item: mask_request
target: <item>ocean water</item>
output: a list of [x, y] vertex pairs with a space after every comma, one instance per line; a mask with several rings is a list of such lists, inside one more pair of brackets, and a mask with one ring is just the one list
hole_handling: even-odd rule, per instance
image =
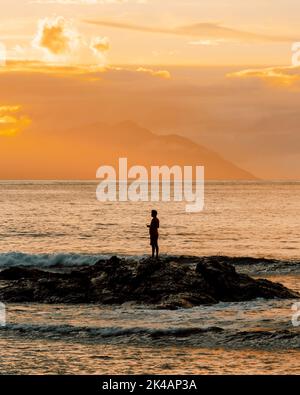
[[[300, 292], [300, 236], [299, 225], [300, 203], [300, 182], [249, 183], [221, 182], [206, 183], [205, 210], [197, 214], [185, 214], [184, 203], [159, 203], [154, 206], [150, 203], [101, 203], [96, 200], [96, 182], [16, 182], [1, 181], [0, 186], [0, 268], [20, 265], [44, 267], [64, 267], [95, 263], [99, 257], [115, 254], [138, 257], [149, 253], [148, 231], [145, 224], [149, 223], [149, 212], [153, 207], [158, 210], [161, 224], [160, 243], [162, 253], [170, 255], [226, 255], [276, 258], [277, 262], [237, 265], [237, 271], [278, 282]], [[6, 304], [6, 325], [0, 328], [0, 372], [12, 374], [69, 374], [134, 373], [273, 374], [300, 374], [300, 326], [293, 325], [292, 318], [295, 311], [291, 309], [298, 300], [267, 300], [260, 299], [249, 302], [217, 304], [173, 311], [159, 310], [152, 306], [137, 306], [133, 304], [118, 306], [24, 304]]]
[[[300, 182], [280, 183], [235, 183], [229, 182], [205, 183], [205, 211], [194, 214], [186, 214], [184, 202], [162, 202], [153, 204], [146, 202], [101, 203], [96, 200], [96, 182], [9, 182], [1, 181], [0, 186], [0, 253], [21, 252], [31, 254], [73, 253], [80, 254], [114, 254], [141, 255], [149, 252], [147, 224], [150, 220], [149, 212], [154, 206], [158, 211], [161, 224], [160, 235], [161, 252], [169, 254], [213, 255], [260, 256], [293, 259], [299, 259], [300, 241], [299, 216], [300, 212]], [[6, 262], [5, 255], [0, 255], [0, 262]]]

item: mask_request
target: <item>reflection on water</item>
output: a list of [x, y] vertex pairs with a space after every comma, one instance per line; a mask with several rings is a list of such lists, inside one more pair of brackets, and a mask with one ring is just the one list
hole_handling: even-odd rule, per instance
[[268, 351], [209, 349], [180, 346], [172, 347], [139, 347], [128, 345], [124, 346], [69, 343], [58, 341], [54, 342], [18, 340], [14, 339], [6, 340], [0, 339], [0, 348], [6, 352], [0, 363], [1, 373], [18, 374], [299, 374], [300, 351], [277, 351], [276, 353]]
[[[58, 252], [143, 254], [149, 252], [148, 234], [146, 226], [153, 204], [146, 202], [101, 203], [96, 200], [96, 183], [78, 182], [33, 182], [29, 183], [9, 182], [0, 182], [0, 218], [1, 222], [0, 237], [0, 252], [17, 251], [31, 253], [51, 253]], [[300, 206], [300, 183], [258, 183], [217, 182], [205, 184], [205, 211], [194, 214], [186, 214], [184, 202], [169, 202], [155, 203], [155, 207], [158, 211], [161, 223], [160, 236], [161, 252], [170, 254], [260, 256], [282, 258], [298, 258], [300, 247], [299, 218]]]
[[201, 306], [190, 309], [180, 309], [175, 311], [161, 310], [130, 304], [119, 306], [76, 305], [12, 304], [7, 306], [7, 327], [0, 329], [0, 344], [1, 350], [0, 369], [1, 373], [36, 374], [48, 373], [73, 374], [113, 374], [164, 373], [196, 374], [283, 374], [300, 373], [300, 328], [293, 327], [291, 321], [293, 300], [263, 300], [259, 299], [250, 302], [232, 303], [221, 303], [211, 306]]
[[[142, 306], [126, 305], [120, 306], [13, 304], [7, 306], [7, 326], [0, 329], [0, 372], [12, 374], [109, 374], [160, 373], [197, 374], [300, 374], [300, 327], [293, 327], [291, 321], [293, 300], [255, 300], [241, 303], [222, 303], [212, 306], [202, 306], [184, 310], [164, 311]], [[31, 182], [24, 184], [17, 182], [0, 182], [1, 227], [0, 232], [0, 268], [19, 264], [45, 266], [59, 264], [63, 266], [93, 263], [101, 253], [143, 254], [149, 250], [148, 233], [145, 225], [149, 222], [150, 203], [105, 204], [97, 202], [95, 195], [96, 183], [68, 182]], [[160, 242], [162, 251], [169, 254], [258, 256], [291, 259], [291, 262], [262, 263], [253, 265], [237, 265], [238, 271], [280, 282], [292, 289], [300, 291], [299, 268], [300, 235], [299, 231], [300, 183], [224, 183], [206, 184], [205, 209], [202, 213], [186, 215], [183, 203], [156, 203], [161, 223]]]

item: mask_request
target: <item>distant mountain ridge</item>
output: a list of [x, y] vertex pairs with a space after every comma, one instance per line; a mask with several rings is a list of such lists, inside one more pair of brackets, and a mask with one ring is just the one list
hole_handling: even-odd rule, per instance
[[89, 126], [89, 135], [92, 136], [93, 143], [100, 148], [102, 161], [105, 160], [105, 164], [111, 164], [116, 165], [116, 162], [119, 157], [127, 157], [129, 165], [142, 165], [148, 168], [155, 165], [162, 165], [173, 166], [171, 165], [190, 166], [203, 165], [205, 168], [205, 178], [213, 180], [253, 180], [257, 178], [254, 175], [231, 162], [225, 159], [220, 155], [207, 148], [196, 143], [189, 139], [179, 135], [174, 134], [170, 135], [158, 135], [147, 129], [139, 126], [135, 123], [131, 121], [125, 121], [111, 126], [104, 124], [94, 124]]
[[170, 135], [159, 135], [130, 121], [125, 121], [112, 125], [101, 122], [80, 126], [66, 130], [61, 128], [55, 123], [53, 129], [46, 132], [37, 129], [29, 130], [15, 138], [2, 139], [0, 149], [0, 179], [7, 179], [90, 179], [95, 179], [97, 169], [104, 165], [111, 165], [118, 168], [118, 160], [122, 157], [128, 158], [128, 166], [141, 165], [146, 167], [149, 172], [151, 166], [160, 166], [165, 165], [170, 167], [174, 165], [185, 166], [205, 166], [205, 180], [255, 180], [255, 176], [214, 152], [182, 136], [174, 134]]

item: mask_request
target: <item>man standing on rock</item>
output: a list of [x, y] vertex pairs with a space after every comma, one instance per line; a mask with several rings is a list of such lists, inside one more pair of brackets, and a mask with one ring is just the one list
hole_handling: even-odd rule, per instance
[[151, 219], [151, 224], [146, 226], [149, 228], [150, 240], [150, 244], [152, 247], [152, 258], [154, 258], [156, 251], [156, 259], [158, 259], [159, 254], [158, 239], [159, 235], [158, 232], [159, 224], [159, 220], [157, 217], [157, 212], [156, 210], [152, 210], [151, 214], [152, 220]]

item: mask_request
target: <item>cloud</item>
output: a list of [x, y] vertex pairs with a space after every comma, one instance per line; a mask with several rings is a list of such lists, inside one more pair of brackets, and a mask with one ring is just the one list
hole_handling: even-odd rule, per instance
[[[90, 64], [83, 65], [51, 64], [39, 61], [8, 61], [5, 67], [0, 67], [0, 74], [9, 74], [13, 73], [18, 74], [42, 74], [66, 77], [79, 77], [86, 81], [95, 82], [102, 78], [102, 74], [111, 72], [122, 76], [125, 72], [128, 77], [135, 74], [137, 75], [142, 73], [145, 74], [163, 79], [171, 79], [171, 73], [166, 70], [154, 70], [150, 68], [141, 67], [134, 69], [122, 67], [108, 66], [108, 65], [101, 67], [95, 64], [89, 65]], [[101, 56], [102, 51], [98, 49], [98, 56]]]
[[76, 35], [67, 25], [67, 21], [62, 17], [58, 17], [54, 18], [46, 18], [39, 21], [38, 26], [38, 31], [33, 43], [37, 47], [45, 49], [52, 54], [57, 55], [63, 55], [69, 53], [74, 47], [78, 41], [78, 36], [76, 39]]
[[109, 39], [106, 37], [93, 37], [90, 44], [90, 49], [97, 55], [101, 55], [105, 52], [109, 50], [110, 46]]
[[92, 68], [105, 66], [107, 62], [106, 54], [110, 46], [108, 37], [88, 37], [78, 32], [72, 21], [61, 16], [57, 17], [47, 18], [41, 19], [38, 23], [38, 29], [35, 37], [32, 43], [33, 48], [39, 52], [35, 54], [35, 58], [29, 58], [29, 60], [40, 59], [40, 50], [44, 51], [44, 61], [54, 65], [77, 66], [91, 67]]
[[165, 70], [155, 70], [148, 68], [140, 67], [135, 71], [145, 73], [155, 77], [159, 77], [165, 79], [170, 79], [171, 77], [171, 75], [169, 71]]
[[131, 3], [142, 4], [146, 4], [149, 2], [146, 0], [33, 0], [29, 2], [35, 4], [62, 4], [73, 5], [71, 4], [80, 5], [89, 5], [108, 4], [122, 4]]
[[216, 46], [222, 43], [224, 41], [220, 39], [218, 40], [203, 40], [191, 41], [188, 43], [189, 45], [202, 46]]
[[42, 18], [38, 21], [36, 34], [29, 44], [16, 45], [13, 47], [7, 48], [5, 62], [1, 63], [1, 59], [5, 57], [1, 55], [1, 44], [0, 47], [0, 66], [6, 66], [0, 69], [0, 73], [7, 70], [16, 71], [23, 65], [26, 70], [33, 70], [40, 71], [41, 68], [48, 68], [51, 73], [63, 68], [72, 70], [73, 72], [80, 73], [88, 71], [102, 70], [108, 64], [107, 54], [110, 48], [109, 38], [104, 36], [91, 36], [80, 32], [72, 20], [59, 16]]
[[0, 108], [0, 136], [13, 136], [15, 135], [29, 125], [31, 121], [28, 117], [20, 114], [21, 106], [17, 105], [2, 105]]
[[300, 67], [290, 66], [284, 66], [282, 67], [273, 67], [254, 69], [248, 69], [228, 74], [227, 73], [227, 77], [232, 78], [242, 78], [240, 79], [255, 78], [260, 79], [266, 82], [268, 82], [274, 85], [283, 86], [291, 86], [297, 84], [300, 80]]
[[120, 22], [97, 20], [84, 20], [84, 22], [91, 24], [113, 28], [117, 28], [151, 33], [157, 33], [174, 35], [201, 38], [201, 40], [211, 40], [209, 39], [242, 42], [292, 42], [296, 40], [295, 37], [291, 37], [272, 35], [267, 35], [248, 32], [237, 29], [231, 28], [215, 23], [197, 23], [189, 25], [180, 26], [173, 28], [153, 27]]
[[0, 67], [0, 74], [19, 73], [27, 73], [44, 74], [62, 76], [77, 76], [104, 72], [109, 68], [105, 66], [100, 66], [97, 64], [89, 64], [83, 65], [78, 64], [74, 65], [68, 64], [58, 64], [32, 60], [13, 60], [7, 61], [5, 67]]

